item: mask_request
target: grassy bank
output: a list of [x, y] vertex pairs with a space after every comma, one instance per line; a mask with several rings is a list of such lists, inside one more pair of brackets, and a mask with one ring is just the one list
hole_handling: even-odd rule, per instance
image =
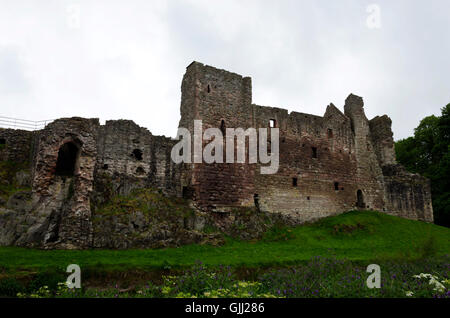
[[191, 267], [198, 259], [208, 266], [229, 265], [234, 267], [243, 266], [250, 267], [273, 266], [283, 266], [301, 263], [315, 256], [326, 256], [335, 255], [339, 259], [358, 261], [398, 259], [415, 259], [450, 254], [450, 229], [423, 222], [408, 220], [372, 211], [353, 211], [337, 216], [327, 218], [312, 224], [289, 228], [275, 228], [267, 233], [262, 240], [253, 242], [228, 239], [225, 245], [217, 247], [206, 245], [188, 245], [177, 248], [132, 250], [84, 250], [80, 251], [54, 250], [42, 250], [8, 247], [0, 247], [0, 266], [4, 273], [25, 270], [65, 269], [68, 264], [77, 264], [84, 268], [110, 270], [169, 269]]

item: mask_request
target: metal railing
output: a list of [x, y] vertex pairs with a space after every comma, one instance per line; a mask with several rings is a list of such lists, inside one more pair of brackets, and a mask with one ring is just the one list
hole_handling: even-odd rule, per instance
[[34, 121], [14, 118], [2, 116], [0, 116], [0, 127], [3, 128], [19, 129], [31, 131], [38, 130], [45, 128], [46, 125], [55, 120], [48, 120]]

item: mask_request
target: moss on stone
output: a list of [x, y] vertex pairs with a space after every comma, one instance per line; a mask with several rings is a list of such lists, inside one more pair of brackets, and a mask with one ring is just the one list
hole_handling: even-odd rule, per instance
[[6, 204], [8, 198], [14, 194], [19, 191], [26, 191], [30, 190], [30, 187], [23, 186], [19, 185], [16, 179], [16, 174], [20, 171], [29, 171], [29, 163], [20, 163], [9, 161], [0, 161], [0, 205]]

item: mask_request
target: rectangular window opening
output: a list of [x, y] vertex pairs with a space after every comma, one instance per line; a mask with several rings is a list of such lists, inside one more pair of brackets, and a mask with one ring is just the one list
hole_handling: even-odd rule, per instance
[[333, 130], [329, 128], [327, 131], [328, 138], [333, 138]]
[[276, 120], [274, 119], [270, 119], [269, 122], [269, 127], [272, 128], [276, 128]]

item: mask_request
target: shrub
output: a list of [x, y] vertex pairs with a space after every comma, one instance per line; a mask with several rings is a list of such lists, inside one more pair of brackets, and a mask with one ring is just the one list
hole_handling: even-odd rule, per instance
[[43, 272], [39, 273], [35, 276], [31, 282], [28, 287], [28, 291], [33, 292], [37, 290], [43, 286], [48, 286], [48, 287], [51, 291], [55, 291], [57, 289], [58, 285], [59, 282], [63, 282], [65, 281], [67, 277], [63, 274], [59, 272], [53, 271], [49, 271], [51, 272]]
[[17, 279], [13, 278], [4, 278], [0, 280], [0, 296], [3, 297], [16, 297], [17, 294], [22, 292], [26, 289], [24, 287]]
[[208, 291], [231, 287], [236, 280], [229, 267], [221, 267], [214, 271], [203, 266], [201, 262], [197, 262], [191, 270], [186, 271], [183, 275], [176, 277], [167, 277], [162, 292], [164, 294], [169, 294], [173, 291], [175, 294], [182, 293], [187, 293], [201, 295]]

